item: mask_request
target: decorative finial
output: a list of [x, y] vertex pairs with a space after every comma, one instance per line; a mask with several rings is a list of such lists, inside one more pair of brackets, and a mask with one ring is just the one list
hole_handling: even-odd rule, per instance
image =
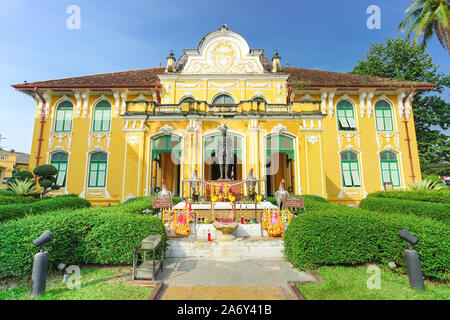
[[176, 60], [174, 55], [173, 50], [170, 50], [169, 56], [167, 58], [167, 63], [166, 72], [174, 72], [175, 70], [175, 60]]
[[280, 72], [281, 70], [281, 66], [280, 62], [281, 58], [278, 54], [278, 52], [276, 49], [274, 52], [274, 55], [272, 59], [273, 65], [272, 72]]

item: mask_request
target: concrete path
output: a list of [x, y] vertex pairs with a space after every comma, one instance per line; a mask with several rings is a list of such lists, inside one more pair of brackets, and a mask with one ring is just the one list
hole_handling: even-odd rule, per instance
[[305, 272], [301, 272], [293, 268], [291, 264], [282, 258], [252, 259], [221, 260], [184, 258], [169, 258], [164, 260], [164, 271], [157, 275], [156, 280], [163, 280], [166, 287], [160, 296], [164, 299], [220, 299], [224, 300], [231, 299], [289, 299], [293, 298], [287, 286], [287, 281], [316, 281], [313, 276]]

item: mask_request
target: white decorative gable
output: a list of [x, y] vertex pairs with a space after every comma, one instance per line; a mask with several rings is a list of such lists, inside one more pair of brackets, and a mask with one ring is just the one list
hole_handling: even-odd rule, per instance
[[201, 42], [197, 50], [185, 50], [187, 61], [184, 68], [180, 73], [201, 74], [216, 74], [233, 73], [237, 74], [250, 73], [263, 73], [263, 67], [259, 59], [261, 52], [260, 50], [251, 51], [247, 42], [242, 36], [235, 32], [231, 31], [223, 25], [222, 28], [207, 35]]

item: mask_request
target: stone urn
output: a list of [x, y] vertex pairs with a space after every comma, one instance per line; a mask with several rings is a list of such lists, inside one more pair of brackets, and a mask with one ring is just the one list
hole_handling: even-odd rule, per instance
[[220, 241], [231, 241], [235, 239], [235, 236], [228, 233], [235, 231], [239, 224], [235, 222], [227, 223], [219, 222], [215, 221], [217, 222], [212, 223], [216, 230], [221, 231], [219, 232], [223, 233], [216, 238]]

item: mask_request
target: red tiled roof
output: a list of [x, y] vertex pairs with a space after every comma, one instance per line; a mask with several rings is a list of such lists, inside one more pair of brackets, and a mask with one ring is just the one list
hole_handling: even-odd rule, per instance
[[[45, 81], [27, 83], [12, 85], [16, 89], [26, 91], [37, 87], [41, 89], [51, 89], [55, 90], [62, 89], [100, 89], [129, 88], [142, 89], [154, 87], [160, 85], [158, 75], [164, 73], [165, 68], [151, 68], [145, 69], [77, 77]], [[310, 88], [333, 87], [362, 88], [360, 87], [377, 88], [390, 88], [409, 87], [413, 86], [419, 89], [432, 89], [436, 84], [408, 81], [371, 76], [350, 74], [308, 69], [289, 67], [285, 67], [282, 72], [289, 75], [288, 81], [293, 87]]]
[[289, 74], [288, 82], [308, 88], [315, 87], [319, 88], [322, 87], [379, 87], [409, 87], [411, 86], [423, 88], [433, 88], [435, 84], [420, 82], [408, 81], [390, 78], [386, 78], [375, 76], [370, 76], [335, 72], [289, 67], [285, 67], [282, 72]]
[[165, 68], [151, 68], [147, 69], [110, 73], [86, 76], [61, 79], [26, 83], [13, 85], [13, 87], [19, 90], [29, 90], [35, 87], [49, 89], [75, 89], [77, 88], [84, 89], [106, 88], [104, 89], [115, 88], [146, 88], [153, 87], [159, 84], [159, 79], [156, 75], [164, 73]]

